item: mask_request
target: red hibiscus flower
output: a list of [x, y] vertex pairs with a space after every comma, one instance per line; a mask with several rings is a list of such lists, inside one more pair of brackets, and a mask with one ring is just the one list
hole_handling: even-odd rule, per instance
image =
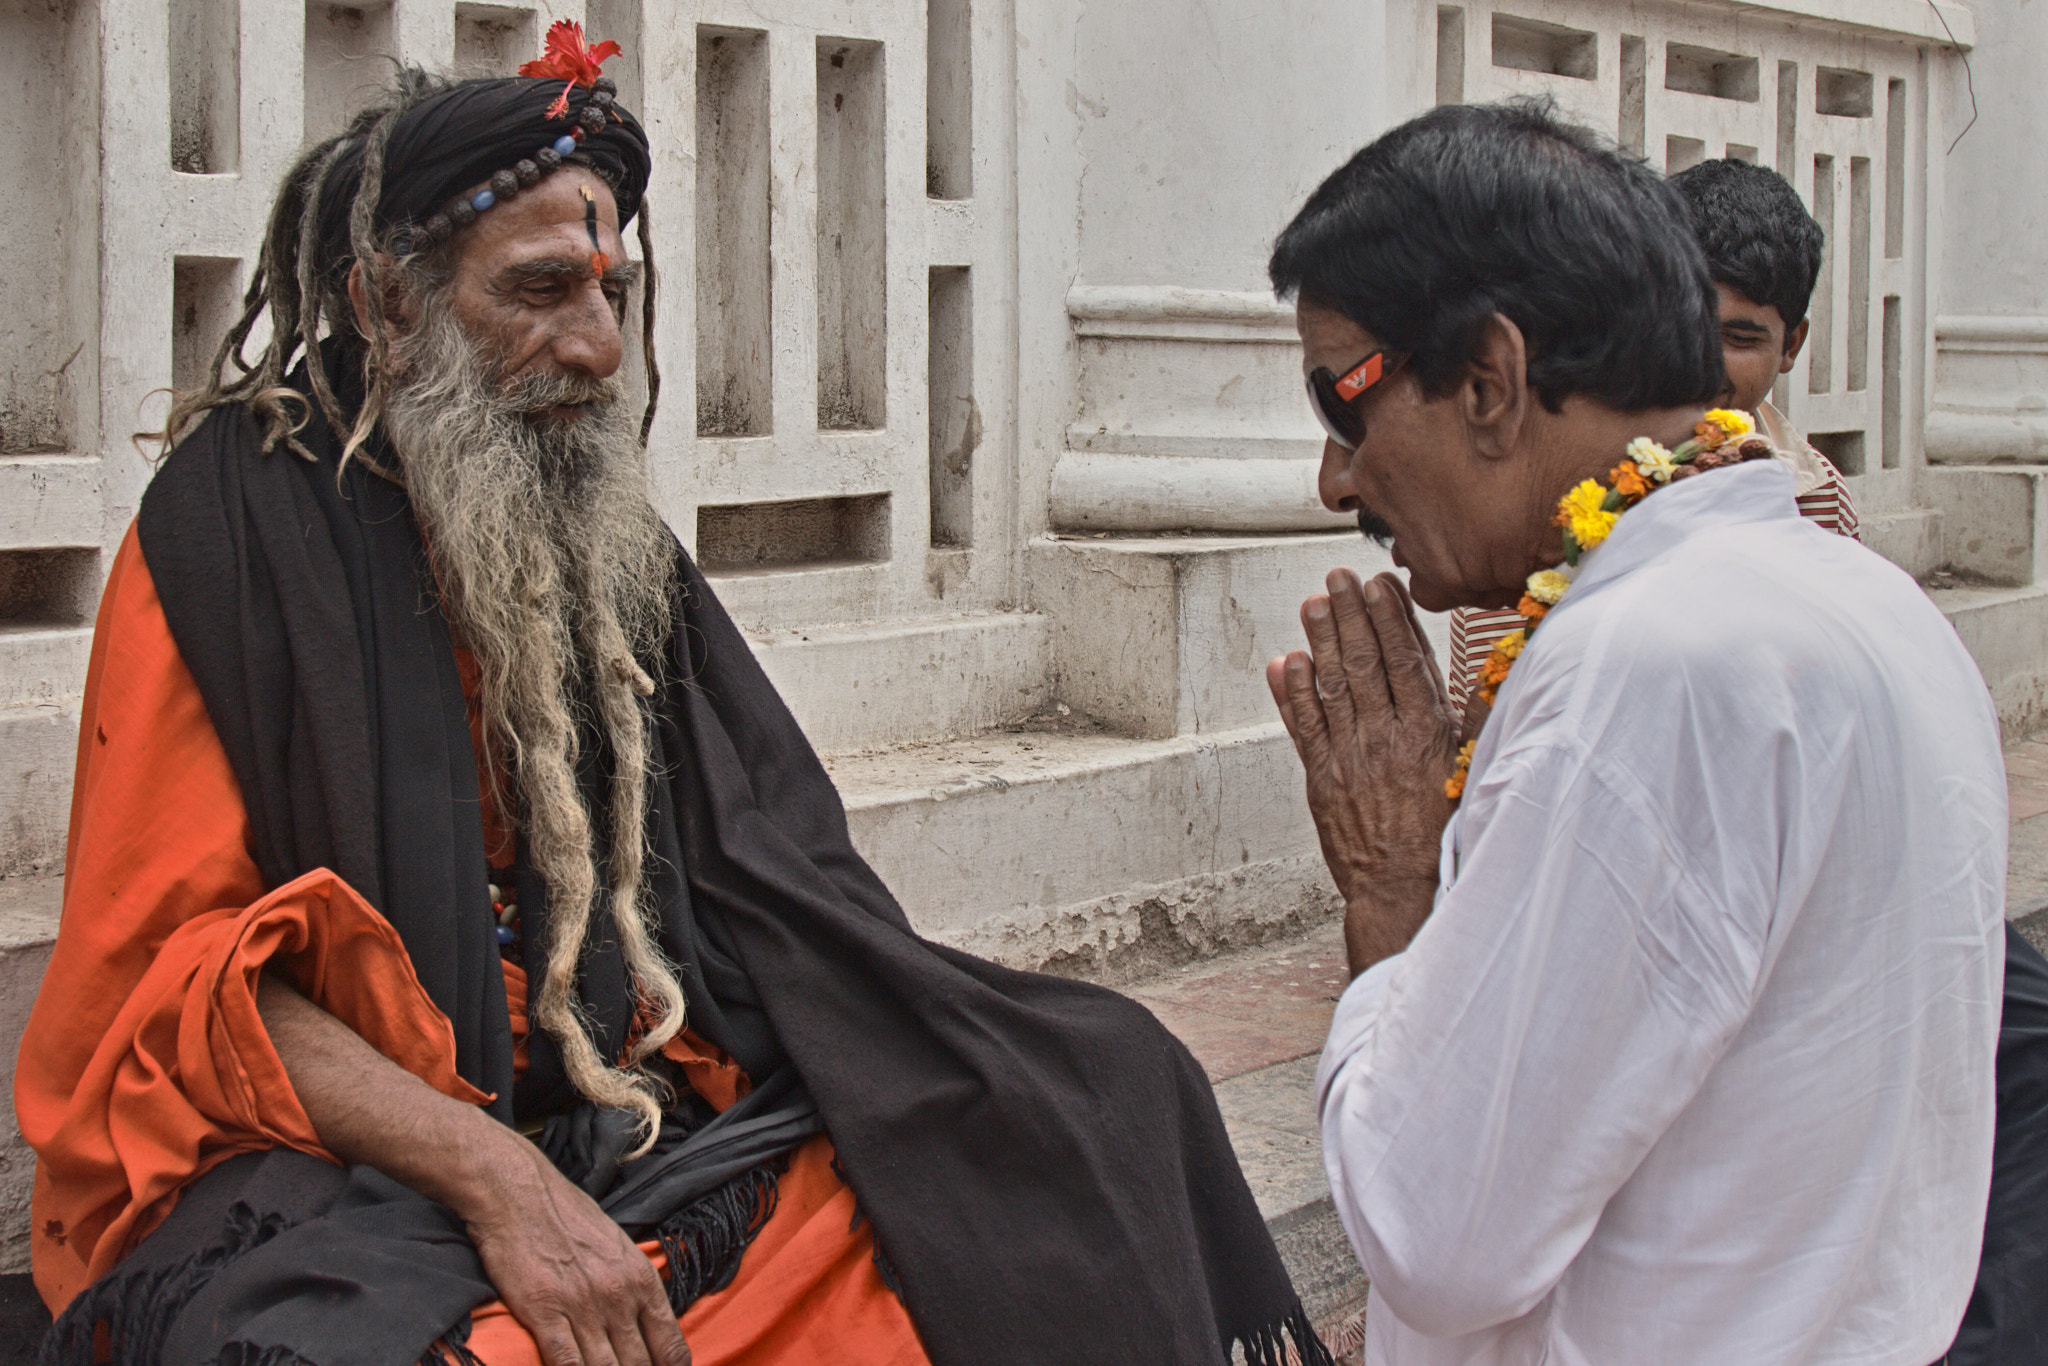
[[592, 86], [600, 74], [603, 62], [622, 52], [618, 43], [608, 40], [591, 47], [586, 45], [581, 23], [559, 20], [551, 25], [546, 35], [543, 58], [523, 64], [518, 71], [522, 76], [562, 80], [566, 83], [562, 94], [545, 112], [550, 119], [566, 116], [570, 90], [577, 85]]

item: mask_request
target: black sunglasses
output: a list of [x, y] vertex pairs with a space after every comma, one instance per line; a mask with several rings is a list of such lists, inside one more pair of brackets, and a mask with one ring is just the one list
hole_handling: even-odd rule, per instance
[[1347, 451], [1355, 450], [1364, 440], [1365, 421], [1354, 405], [1357, 398], [1401, 367], [1402, 359], [1383, 350], [1372, 353], [1338, 377], [1327, 367], [1317, 367], [1306, 376], [1306, 384], [1312, 408], [1330, 439]]

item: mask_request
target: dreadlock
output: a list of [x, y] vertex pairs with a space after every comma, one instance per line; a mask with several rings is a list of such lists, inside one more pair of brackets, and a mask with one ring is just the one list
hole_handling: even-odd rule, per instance
[[[452, 79], [411, 65], [400, 67], [391, 86], [352, 117], [343, 132], [304, 152], [286, 173], [270, 217], [239, 318], [220, 344], [201, 388], [174, 392], [162, 431], [138, 433], [137, 441], [155, 441], [166, 455], [207, 410], [245, 404], [264, 426], [263, 451], [283, 445], [304, 459], [315, 458], [299, 437], [309, 417], [306, 395], [286, 381], [302, 354], [312, 398], [335, 433], [346, 433], [341, 461], [357, 458], [398, 483], [398, 474], [374, 464], [361, 454], [382, 415], [390, 387], [392, 327], [386, 307], [393, 289], [446, 275], [461, 234], [416, 253], [401, 230], [378, 235], [374, 217], [383, 192], [385, 150], [402, 115], [453, 86]], [[359, 140], [364, 148], [360, 179], [348, 216], [351, 259], [362, 268], [369, 335], [359, 335], [347, 289], [347, 261], [322, 261], [318, 221], [342, 153]], [[656, 287], [649, 222], [643, 204], [637, 226], [644, 270], [640, 341], [648, 395], [639, 433], [643, 448], [651, 431], [660, 384], [654, 345]], [[361, 366], [365, 400], [352, 418], [341, 410], [320, 344], [323, 331], [344, 338], [343, 355]], [[267, 313], [271, 338], [253, 364], [243, 355], [247, 339]], [[610, 180], [605, 169], [574, 153], [565, 159]]]

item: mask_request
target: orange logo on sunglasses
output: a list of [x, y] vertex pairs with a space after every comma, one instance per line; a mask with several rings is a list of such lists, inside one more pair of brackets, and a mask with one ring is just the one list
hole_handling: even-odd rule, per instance
[[1353, 400], [1381, 379], [1384, 365], [1384, 352], [1376, 352], [1348, 373], [1335, 381], [1334, 388], [1338, 396], [1347, 403]]

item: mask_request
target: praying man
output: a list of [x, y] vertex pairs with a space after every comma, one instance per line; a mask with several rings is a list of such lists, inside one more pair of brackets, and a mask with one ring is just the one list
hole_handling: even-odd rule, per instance
[[[1365, 1361], [1378, 1365], [1928, 1366], [1947, 1351], [1972, 1291], [1990, 1179], [2004, 925], [2005, 791], [1997, 717], [1980, 676], [1941, 614], [1903, 571], [1798, 515], [1793, 472], [1741, 413], [1712, 407], [1724, 384], [1715, 289], [1682, 199], [1654, 172], [1540, 102], [1435, 109], [1372, 142], [1319, 187], [1276, 242], [1270, 275], [1296, 308], [1311, 396], [1328, 429], [1321, 498], [1389, 540], [1410, 581], [1337, 572], [1302, 611], [1310, 648], [1271, 662], [1267, 678], [1302, 760], [1322, 848], [1342, 893], [1351, 970], [1315, 1079], [1325, 1161], [1339, 1215], [1371, 1282]], [[1478, 679], [1492, 712], [1469, 747], [1412, 606], [1516, 609], [1522, 628], [1496, 645]]]
[[[1244, 1182], [1200, 1066], [1139, 1006], [1100, 987], [1005, 969], [925, 941], [851, 845], [837, 792], [715, 596], [649, 503], [645, 441], [653, 400], [646, 136], [572, 25], [558, 25], [536, 75], [455, 83], [414, 71], [291, 169], [276, 200], [243, 315], [223, 345], [212, 385], [172, 406], [164, 461], [116, 558], [98, 622], [84, 706], [61, 932], [19, 1056], [15, 1108], [37, 1157], [32, 1245], [35, 1280], [55, 1316], [45, 1362], [219, 1363], [664, 1366], [831, 1361], [866, 1366], [1082, 1361], [1327, 1363]], [[641, 322], [648, 416], [629, 406], [620, 372], [627, 318]], [[241, 347], [259, 325], [270, 341], [252, 363]]]

